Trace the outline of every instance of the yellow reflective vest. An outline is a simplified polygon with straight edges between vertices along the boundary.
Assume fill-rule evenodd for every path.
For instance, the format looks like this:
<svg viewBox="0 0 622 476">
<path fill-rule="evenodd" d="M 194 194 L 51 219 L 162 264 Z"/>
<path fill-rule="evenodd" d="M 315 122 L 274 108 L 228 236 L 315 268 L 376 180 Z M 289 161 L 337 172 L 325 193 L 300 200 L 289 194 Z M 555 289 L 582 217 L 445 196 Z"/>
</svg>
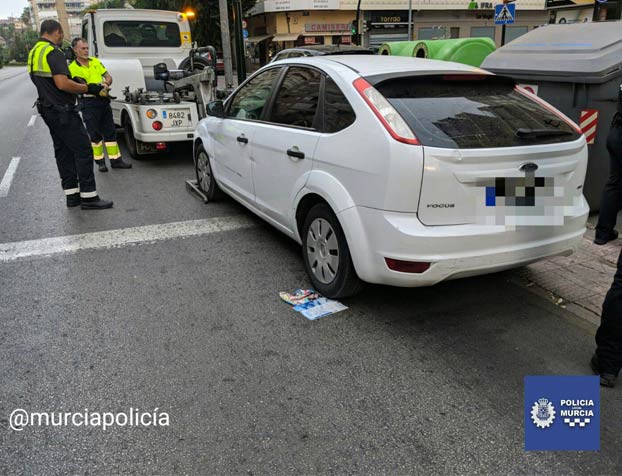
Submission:
<svg viewBox="0 0 622 476">
<path fill-rule="evenodd" d="M 72 78 L 81 78 L 85 80 L 87 84 L 90 83 L 94 83 L 98 84 L 102 82 L 103 76 L 107 71 L 103 64 L 96 57 L 89 57 L 89 61 L 88 66 L 83 66 L 76 60 L 72 61 L 69 66 L 69 70 L 71 74 Z"/>
<path fill-rule="evenodd" d="M 55 47 L 47 41 L 38 41 L 29 53 L 28 60 L 28 69 L 29 73 L 39 76 L 46 77 L 52 77 L 51 69 L 47 60 L 48 54 L 54 51 Z"/>
</svg>

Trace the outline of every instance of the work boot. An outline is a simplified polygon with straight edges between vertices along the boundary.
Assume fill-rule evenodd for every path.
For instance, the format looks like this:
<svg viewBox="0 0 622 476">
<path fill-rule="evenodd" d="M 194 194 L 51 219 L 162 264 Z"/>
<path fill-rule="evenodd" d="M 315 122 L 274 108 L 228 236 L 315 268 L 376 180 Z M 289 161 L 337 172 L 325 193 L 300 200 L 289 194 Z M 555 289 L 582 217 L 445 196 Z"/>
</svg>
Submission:
<svg viewBox="0 0 622 476">
<path fill-rule="evenodd" d="M 81 198 L 81 208 L 84 210 L 94 209 L 93 210 L 113 208 L 113 202 L 111 201 L 101 199 L 99 196 L 96 196 L 91 198 Z"/>
<path fill-rule="evenodd" d="M 99 160 L 95 161 L 98 166 L 99 173 L 100 172 L 107 172 L 108 170 L 104 159 Z"/>
<path fill-rule="evenodd" d="M 128 169 L 132 168 L 132 164 L 125 162 L 124 162 L 122 158 L 117 158 L 119 159 L 111 159 L 110 162 L 111 168 L 115 168 Z"/>
<path fill-rule="evenodd" d="M 612 241 L 618 238 L 618 233 L 615 229 L 610 232 L 599 232 L 597 231 L 595 236 L 594 243 L 594 244 L 599 245 L 603 245 L 610 241 Z"/>
<path fill-rule="evenodd" d="M 614 388 L 617 377 L 616 375 L 607 373 L 601 373 L 598 358 L 596 354 L 594 354 L 591 359 L 590 364 L 592 371 L 600 376 L 600 385 L 605 387 Z"/>
<path fill-rule="evenodd" d="M 75 194 L 67 195 L 66 198 L 67 207 L 75 207 L 81 205 L 81 201 L 80 194 L 78 193 L 73 193 Z"/>
</svg>

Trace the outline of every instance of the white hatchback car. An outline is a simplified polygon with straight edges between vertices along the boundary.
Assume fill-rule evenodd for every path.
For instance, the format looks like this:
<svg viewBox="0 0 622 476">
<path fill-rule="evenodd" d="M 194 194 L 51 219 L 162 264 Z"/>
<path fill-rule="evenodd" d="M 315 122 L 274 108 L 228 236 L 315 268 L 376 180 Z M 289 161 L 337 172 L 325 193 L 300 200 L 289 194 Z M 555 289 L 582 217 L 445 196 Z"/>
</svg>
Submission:
<svg viewBox="0 0 622 476">
<path fill-rule="evenodd" d="M 512 80 L 461 64 L 401 57 L 348 55 L 289 59 L 269 64 L 250 77 L 223 102 L 213 101 L 196 131 L 194 153 L 198 184 L 211 200 L 224 192 L 303 246 L 303 261 L 314 287 L 327 297 L 346 297 L 359 291 L 362 281 L 408 287 L 432 285 L 441 281 L 516 267 L 552 255 L 573 253 L 581 242 L 589 209 L 582 192 L 587 162 L 587 145 L 577 125 L 547 103 L 515 86 Z"/>
</svg>

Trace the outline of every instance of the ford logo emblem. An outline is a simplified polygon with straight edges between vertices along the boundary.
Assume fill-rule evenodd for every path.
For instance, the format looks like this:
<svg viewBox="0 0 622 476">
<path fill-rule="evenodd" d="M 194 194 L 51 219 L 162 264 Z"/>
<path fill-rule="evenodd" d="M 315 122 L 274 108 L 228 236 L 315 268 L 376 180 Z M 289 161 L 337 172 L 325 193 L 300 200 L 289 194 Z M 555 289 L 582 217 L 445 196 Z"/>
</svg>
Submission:
<svg viewBox="0 0 622 476">
<path fill-rule="evenodd" d="M 522 165 L 521 165 L 519 169 L 520 170 L 526 172 L 533 172 L 537 170 L 538 169 L 538 165 L 534 163 L 526 163 Z"/>
</svg>

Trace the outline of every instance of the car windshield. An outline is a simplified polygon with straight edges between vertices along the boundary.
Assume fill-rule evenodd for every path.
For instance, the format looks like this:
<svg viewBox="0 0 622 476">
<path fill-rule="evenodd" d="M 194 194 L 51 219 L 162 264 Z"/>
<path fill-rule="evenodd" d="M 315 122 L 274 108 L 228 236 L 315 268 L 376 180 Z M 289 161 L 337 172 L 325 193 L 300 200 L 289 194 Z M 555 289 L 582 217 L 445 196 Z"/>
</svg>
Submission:
<svg viewBox="0 0 622 476">
<path fill-rule="evenodd" d="M 106 46 L 113 47 L 177 47 L 181 46 L 181 35 L 178 23 L 167 22 L 147 21 L 106 21 L 104 24 L 104 42 Z"/>
<path fill-rule="evenodd" d="M 380 81 L 375 87 L 401 115 L 423 145 L 442 148 L 492 148 L 556 143 L 576 140 L 580 136 L 573 128 L 554 113 L 517 90 L 513 81 L 507 78 L 484 75 L 435 75 L 419 77 L 401 77 Z M 536 133 L 528 133 L 524 131 L 539 131 Z"/>
</svg>

